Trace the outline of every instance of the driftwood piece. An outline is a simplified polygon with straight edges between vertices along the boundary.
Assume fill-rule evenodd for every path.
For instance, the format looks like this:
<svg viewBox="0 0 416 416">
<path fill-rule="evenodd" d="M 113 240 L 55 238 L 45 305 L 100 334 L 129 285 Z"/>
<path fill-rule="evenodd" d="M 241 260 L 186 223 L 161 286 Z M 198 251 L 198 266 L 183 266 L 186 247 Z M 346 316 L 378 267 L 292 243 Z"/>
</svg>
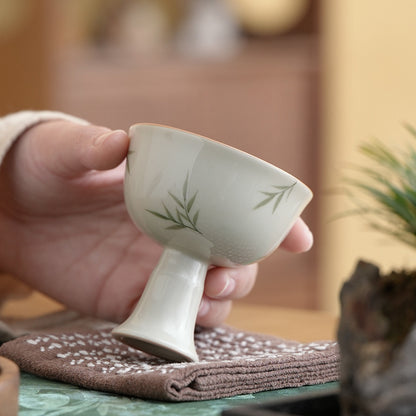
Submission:
<svg viewBox="0 0 416 416">
<path fill-rule="evenodd" d="M 372 264 L 360 261 L 350 279 L 344 285 L 341 291 L 341 318 L 338 331 L 338 338 L 341 355 L 341 407 L 343 416 L 373 416 L 416 415 L 416 272 L 394 272 L 385 275 L 381 274 L 379 268 Z"/>
</svg>

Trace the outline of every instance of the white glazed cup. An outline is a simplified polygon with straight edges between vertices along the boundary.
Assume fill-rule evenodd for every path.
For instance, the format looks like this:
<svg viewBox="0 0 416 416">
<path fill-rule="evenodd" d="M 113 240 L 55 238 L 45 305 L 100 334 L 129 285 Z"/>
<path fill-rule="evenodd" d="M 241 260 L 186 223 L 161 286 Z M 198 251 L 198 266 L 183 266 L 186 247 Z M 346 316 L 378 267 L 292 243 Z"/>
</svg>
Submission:
<svg viewBox="0 0 416 416">
<path fill-rule="evenodd" d="M 198 361 L 193 339 L 196 317 L 203 292 L 205 276 L 209 265 L 232 267 L 257 262 L 272 253 L 286 236 L 312 197 L 312 193 L 308 187 L 291 175 L 265 161 L 226 145 L 195 134 L 178 129 L 154 124 L 135 124 L 129 131 L 131 141 L 127 161 L 125 181 L 125 200 L 129 214 L 138 228 L 164 246 L 165 250 L 147 285 L 135 310 L 125 322 L 113 330 L 113 336 L 134 347 L 157 356 L 176 361 Z"/>
</svg>

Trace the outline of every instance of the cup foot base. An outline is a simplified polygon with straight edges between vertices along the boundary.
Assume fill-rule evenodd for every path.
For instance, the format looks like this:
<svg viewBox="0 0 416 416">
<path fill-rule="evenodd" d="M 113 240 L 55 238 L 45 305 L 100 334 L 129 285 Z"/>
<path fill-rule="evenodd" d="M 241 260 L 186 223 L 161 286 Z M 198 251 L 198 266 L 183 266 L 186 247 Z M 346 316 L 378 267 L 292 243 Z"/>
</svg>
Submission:
<svg viewBox="0 0 416 416">
<path fill-rule="evenodd" d="M 166 345 L 162 342 L 147 339 L 133 335 L 122 334 L 113 332 L 113 336 L 118 340 L 123 343 L 134 348 L 154 356 L 165 359 L 170 361 L 179 362 L 195 362 L 199 361 L 198 357 L 196 353 L 188 352 L 181 351 L 173 346 Z"/>
</svg>

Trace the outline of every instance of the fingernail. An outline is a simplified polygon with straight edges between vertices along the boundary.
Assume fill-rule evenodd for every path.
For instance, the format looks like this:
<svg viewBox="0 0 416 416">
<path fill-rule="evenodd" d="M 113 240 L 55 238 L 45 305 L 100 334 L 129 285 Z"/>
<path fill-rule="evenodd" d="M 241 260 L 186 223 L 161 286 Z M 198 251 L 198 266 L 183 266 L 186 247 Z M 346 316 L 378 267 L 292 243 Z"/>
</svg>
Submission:
<svg viewBox="0 0 416 416">
<path fill-rule="evenodd" d="M 314 242 L 314 238 L 312 233 L 310 229 L 308 227 L 305 234 L 305 251 L 309 251 L 312 247 Z"/>
<path fill-rule="evenodd" d="M 222 290 L 218 293 L 216 297 L 218 298 L 222 298 L 226 297 L 231 294 L 234 289 L 235 289 L 236 283 L 234 278 L 232 277 L 234 273 L 235 272 L 231 271 L 227 273 L 226 278 L 225 284 Z"/>
<path fill-rule="evenodd" d="M 209 310 L 209 304 L 207 300 L 203 298 L 201 301 L 198 312 L 198 316 L 202 317 L 203 316 L 207 315 Z"/>
<path fill-rule="evenodd" d="M 111 131 L 106 133 L 105 133 L 95 138 L 93 142 L 94 146 L 100 146 L 107 138 L 113 134 L 113 131 Z"/>
</svg>

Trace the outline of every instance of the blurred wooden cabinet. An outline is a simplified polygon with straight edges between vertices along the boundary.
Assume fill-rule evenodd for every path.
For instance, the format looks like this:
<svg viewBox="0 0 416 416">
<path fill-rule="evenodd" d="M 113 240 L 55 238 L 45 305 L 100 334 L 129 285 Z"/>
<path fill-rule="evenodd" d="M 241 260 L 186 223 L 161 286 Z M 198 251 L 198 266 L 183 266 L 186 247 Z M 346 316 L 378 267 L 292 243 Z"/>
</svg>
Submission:
<svg viewBox="0 0 416 416">
<path fill-rule="evenodd" d="M 10 112 L 17 111 L 23 108 L 39 109 L 43 108 L 49 104 L 49 87 L 50 67 L 48 59 L 50 51 L 48 42 L 44 41 L 49 38 L 48 12 L 49 8 L 46 0 L 38 0 L 37 2 L 19 1 L 3 1 L 1 6 L 0 35 L 0 116 Z"/>
<path fill-rule="evenodd" d="M 32 5 L 20 32 L 7 39 L 0 38 L 0 50 L 2 62 L 0 69 L 0 113 L 27 108 L 49 108 L 75 114 L 92 122 L 115 128 L 126 129 L 135 122 L 153 122 L 175 126 L 211 137 L 246 151 L 281 167 L 297 176 L 312 188 L 316 196 L 306 211 L 304 216 L 313 231 L 317 229 L 319 202 L 318 168 L 319 164 L 318 116 L 319 110 L 318 84 L 320 72 L 318 50 L 318 35 L 314 29 L 266 40 L 248 38 L 241 52 L 230 60 L 187 60 L 172 52 L 161 56 L 147 56 L 131 54 L 115 54 L 105 50 L 89 48 L 69 50 L 59 40 L 59 20 L 54 14 L 54 0 L 39 0 L 34 8 L 32 2 L 21 2 Z M 313 308 L 318 306 L 318 294 L 316 265 L 317 247 L 307 254 L 295 255 L 278 251 L 261 263 L 258 281 L 247 301 L 294 307 Z"/>
<path fill-rule="evenodd" d="M 310 36 L 284 38 L 271 42 L 248 42 L 245 49 L 234 59 L 221 62 L 184 60 L 174 56 L 148 60 L 138 57 L 115 57 L 104 54 L 76 54 L 60 61 L 54 88 L 54 107 L 83 117 L 95 123 L 126 129 L 135 122 L 152 122 L 170 125 L 203 134 L 244 150 L 288 170 L 306 183 L 314 190 L 317 185 L 317 151 L 318 85 L 319 70 L 316 39 Z M 258 282 L 247 301 L 310 308 L 317 307 L 315 252 L 295 255 L 278 251 L 261 264 Z M 317 202 L 316 198 L 304 215 L 313 230 L 316 226 Z"/>
</svg>

